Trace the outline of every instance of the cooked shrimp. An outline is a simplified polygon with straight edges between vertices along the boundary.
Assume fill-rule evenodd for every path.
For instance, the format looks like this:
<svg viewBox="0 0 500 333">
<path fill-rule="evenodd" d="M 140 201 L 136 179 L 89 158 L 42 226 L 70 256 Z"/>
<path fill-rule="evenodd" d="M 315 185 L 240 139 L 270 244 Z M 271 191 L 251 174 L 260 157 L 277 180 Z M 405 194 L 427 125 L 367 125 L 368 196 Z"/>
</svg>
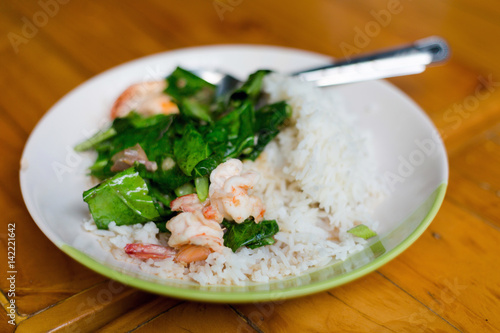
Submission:
<svg viewBox="0 0 500 333">
<path fill-rule="evenodd" d="M 159 245 L 151 244 L 132 243 L 126 245 L 124 249 L 128 255 L 144 260 L 150 259 L 157 260 L 162 260 L 174 257 L 174 260 L 181 263 L 188 263 L 205 260 L 212 251 L 211 249 L 203 246 L 193 245 L 188 245 L 181 247 L 177 253 L 174 248 Z"/>
<path fill-rule="evenodd" d="M 204 207 L 203 213 L 206 218 L 213 219 L 220 223 L 225 218 L 229 220 L 233 220 L 238 223 L 245 221 L 248 217 L 252 216 L 257 223 L 262 221 L 265 210 L 262 201 L 257 197 L 248 194 L 248 190 L 251 189 L 258 180 L 258 174 L 252 172 L 248 172 L 241 174 L 243 166 L 241 161 L 237 159 L 231 159 L 221 164 L 211 173 L 210 177 L 211 185 L 210 183 L 209 194 L 210 206 Z"/>
<path fill-rule="evenodd" d="M 133 110 L 142 115 L 148 116 L 158 114 L 173 114 L 179 112 L 177 105 L 164 93 L 166 87 L 166 83 L 165 79 L 160 81 L 153 81 L 134 84 L 128 87 L 117 99 L 111 109 L 111 118 L 124 117 Z"/>
<path fill-rule="evenodd" d="M 174 248 L 179 248 L 185 245 L 197 245 L 206 247 L 217 252 L 221 252 L 223 248 L 223 232 L 219 223 L 213 220 L 206 219 L 200 211 L 195 211 L 193 212 L 183 212 L 173 218 L 167 222 L 166 227 L 171 233 L 168 243 L 168 245 Z"/>
<path fill-rule="evenodd" d="M 192 193 L 194 194 L 190 194 L 179 197 L 174 200 L 170 203 L 170 207 L 172 211 L 192 212 L 196 211 L 200 211 L 203 209 L 204 205 L 199 199 L 197 193 Z"/>
<path fill-rule="evenodd" d="M 175 256 L 176 253 L 174 249 L 166 247 L 160 245 L 150 244 L 133 243 L 131 244 L 127 244 L 124 249 L 126 253 L 137 258 L 145 260 L 148 259 L 156 259 L 160 260 Z"/>
<path fill-rule="evenodd" d="M 176 261 L 182 263 L 189 263 L 197 261 L 202 261 L 206 259 L 212 253 L 211 249 L 204 246 L 194 245 L 186 245 L 181 248 L 176 257 Z"/>
<path fill-rule="evenodd" d="M 215 205 L 207 205 L 209 206 L 205 206 L 202 210 L 202 212 L 205 218 L 216 221 L 216 222 L 220 223 L 223 221 L 224 217 L 220 212 L 218 208 L 217 209 Z"/>
</svg>

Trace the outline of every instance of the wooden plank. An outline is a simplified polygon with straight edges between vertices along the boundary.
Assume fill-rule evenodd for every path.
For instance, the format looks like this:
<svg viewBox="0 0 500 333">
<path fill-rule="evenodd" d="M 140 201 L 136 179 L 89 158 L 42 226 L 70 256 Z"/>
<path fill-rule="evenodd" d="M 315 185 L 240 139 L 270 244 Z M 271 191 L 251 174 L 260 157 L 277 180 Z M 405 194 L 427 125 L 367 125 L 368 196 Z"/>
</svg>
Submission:
<svg viewBox="0 0 500 333">
<path fill-rule="evenodd" d="M 84 332 L 92 332 L 99 328 L 111 320 L 120 316 L 132 309 L 138 307 L 154 298 L 153 295 L 130 288 L 113 281 L 108 280 L 73 296 L 21 322 L 18 326 L 16 332 L 43 332 L 47 331 L 56 332 L 72 332 L 76 330 Z"/>
<path fill-rule="evenodd" d="M 13 162 L 20 154 L 27 138 L 27 134 L 4 110 L 0 105 L 0 138 L 3 144 L 0 148 L 4 155 L 7 160 L 4 162 Z M 12 166 L 13 167 L 18 168 L 19 164 L 19 158 L 14 165 L 2 163 L 0 166 L 0 170 L 5 169 Z"/>
<path fill-rule="evenodd" d="M 273 303 L 241 305 L 234 306 L 262 330 L 268 332 L 288 332 L 292 331 L 301 332 L 400 332 L 411 326 L 410 320 L 415 313 L 423 313 L 424 318 L 435 323 L 427 332 L 454 331 L 453 327 L 397 286 L 379 274 L 373 273 L 350 284 L 318 294 L 297 299 Z"/>
<path fill-rule="evenodd" d="M 20 197 L 15 200 L 9 199 L 8 188 L 2 187 L 0 193 L 0 208 L 7 213 L 0 223 L 2 230 L 7 230 L 7 223 L 16 223 L 16 266 L 18 273 L 16 277 L 16 304 L 21 314 L 30 314 L 43 309 L 83 289 L 91 286 L 105 279 L 72 259 L 57 248 L 39 229 L 28 214 Z M 2 232 L 0 246 L 2 253 L 7 253 L 7 244 L 6 240 L 7 234 Z M 0 268 L 3 273 L 7 271 L 7 260 L 0 260 Z M 0 288 L 6 290 L 8 281 L 1 279 Z M 19 196 L 19 188 L 11 186 L 16 189 L 16 196 Z M 29 245 L 36 244 L 36 249 Z"/>
<path fill-rule="evenodd" d="M 413 297 L 461 331 L 494 332 L 499 331 L 500 319 L 497 314 L 500 307 L 500 271 L 498 271 L 498 254 L 500 250 L 500 232 L 455 204 L 446 200 L 436 219 L 418 241 L 399 257 L 379 270 L 382 274 L 409 293 Z M 436 322 L 425 317 L 426 313 L 419 311 L 412 318 L 412 323 L 424 332 Z"/>
<path fill-rule="evenodd" d="M 11 47 L 6 54 L 5 61 L 10 64 L 2 70 L 3 75 L 0 79 L 0 89 L 6 93 L 0 101 L 0 107 L 28 134 L 44 113 L 60 98 L 71 89 L 83 81 L 86 77 L 73 68 L 66 58 L 45 42 L 43 35 L 36 35 L 39 37 L 30 39 L 27 43 L 20 46 L 17 54 Z M 22 16 L 11 9 L 3 22 L 9 27 L 11 32 L 16 31 L 22 23 Z"/>
<path fill-rule="evenodd" d="M 212 3 L 204 1 L 192 1 L 184 3 L 182 6 L 176 6 L 175 11 L 172 11 L 172 4 L 160 1 L 149 1 L 147 7 L 133 1 L 130 1 L 124 4 L 123 13 L 129 18 L 137 21 L 143 29 L 144 33 L 158 41 L 163 45 L 163 50 L 190 46 L 209 43 L 216 43 L 225 38 L 225 34 L 215 33 L 214 26 L 215 11 L 213 11 Z"/>
<path fill-rule="evenodd" d="M 494 79 L 489 89 L 478 84 L 481 91 L 478 95 L 476 88 L 472 91 L 460 101 L 455 102 L 440 113 L 433 114 L 432 119 L 436 125 L 445 141 L 448 152 L 452 155 L 459 150 L 472 139 L 488 128 L 500 121 L 500 92 L 497 86 L 500 82 Z M 482 78 L 478 80 L 484 81 Z M 476 96 L 484 96 L 479 98 Z"/>
<path fill-rule="evenodd" d="M 124 316 L 118 317 L 95 332 L 103 333 L 108 332 L 112 333 L 117 332 L 125 332 L 132 331 L 158 316 L 168 311 L 184 301 L 164 297 L 158 296 L 151 301 L 130 311 Z"/>
<path fill-rule="evenodd" d="M 207 331 L 226 332 L 255 332 L 255 330 L 227 305 L 206 304 L 200 303 L 186 302 L 175 307 L 145 323 L 132 332 L 154 332 L 158 331 L 179 332 L 203 332 Z"/>
<path fill-rule="evenodd" d="M 447 199 L 476 215 L 486 220 L 485 222 L 490 223 L 500 229 L 500 190 L 496 190 L 486 183 L 481 183 L 465 176 L 455 170 L 451 170 L 448 190 Z"/>
<path fill-rule="evenodd" d="M 500 190 L 500 118 L 496 125 L 484 133 L 480 140 L 469 145 L 450 158 L 450 164 L 453 169 L 468 178 L 475 181 L 484 188 L 495 192 Z"/>
<path fill-rule="evenodd" d="M 476 2 L 468 0 L 469 1 L 458 1 L 449 6 L 446 20 L 442 27 L 443 34 L 447 35 L 449 39 L 453 44 L 455 54 L 477 72 L 491 74 L 496 77 L 500 77 L 500 68 L 495 60 L 495 56 L 500 50 L 499 45 L 490 41 L 500 38 L 500 30 L 498 27 L 499 16 L 497 10 L 485 9 L 499 6 L 495 1 L 481 1 L 480 7 L 484 8 L 480 15 L 477 10 L 471 10 L 471 8 L 477 8 Z M 488 31 L 488 34 L 481 34 L 480 31 Z M 485 10 L 488 14 L 486 15 L 482 14 Z"/>
<path fill-rule="evenodd" d="M 14 332 L 15 326 L 8 323 L 11 319 L 11 318 L 7 316 L 7 314 L 4 310 L 0 310 L 0 331 L 5 333 L 9 333 Z"/>
<path fill-rule="evenodd" d="M 101 72 L 123 62 L 151 53 L 163 51 L 170 41 L 164 38 L 160 41 L 154 39 L 135 24 L 138 19 L 137 13 L 124 11 L 126 7 L 122 4 L 118 5 L 111 3 L 91 3 L 81 4 L 74 2 L 70 2 L 60 8 L 56 15 L 52 18 L 39 34 L 50 41 L 50 44 L 59 46 L 59 53 L 63 53 L 79 66 L 94 74 Z M 37 2 L 30 3 L 14 3 L 13 5 L 20 15 L 30 17 L 41 9 Z M 60 33 L 63 28 L 65 33 Z M 112 20 L 109 19 L 112 12 Z"/>
</svg>

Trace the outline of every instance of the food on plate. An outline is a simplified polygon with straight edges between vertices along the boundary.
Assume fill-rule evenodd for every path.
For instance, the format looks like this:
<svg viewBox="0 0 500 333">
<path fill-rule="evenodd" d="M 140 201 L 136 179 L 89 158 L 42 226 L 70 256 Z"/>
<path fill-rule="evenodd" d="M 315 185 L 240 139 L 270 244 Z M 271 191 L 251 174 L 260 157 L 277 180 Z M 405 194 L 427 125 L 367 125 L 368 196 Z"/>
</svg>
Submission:
<svg viewBox="0 0 500 333">
<path fill-rule="evenodd" d="M 162 277 L 195 281 L 201 284 L 241 284 L 252 281 L 261 282 L 300 274 L 310 268 L 320 267 L 334 260 L 343 260 L 349 255 L 363 249 L 366 239 L 376 236 L 377 223 L 372 216 L 373 209 L 383 195 L 381 184 L 376 177 L 367 134 L 356 129 L 353 119 L 342 107 L 336 97 L 306 83 L 265 70 L 254 72 L 243 85 L 227 95 L 219 96 L 215 86 L 179 67 L 164 80 L 135 84 L 124 90 L 110 110 L 111 126 L 78 145 L 76 151 L 91 150 L 97 151 L 97 158 L 88 172 L 101 182 L 83 193 L 83 198 L 89 207 L 91 218 L 84 223 L 84 228 L 98 236 L 102 246 L 116 259 L 134 264 L 139 270 Z"/>
</svg>

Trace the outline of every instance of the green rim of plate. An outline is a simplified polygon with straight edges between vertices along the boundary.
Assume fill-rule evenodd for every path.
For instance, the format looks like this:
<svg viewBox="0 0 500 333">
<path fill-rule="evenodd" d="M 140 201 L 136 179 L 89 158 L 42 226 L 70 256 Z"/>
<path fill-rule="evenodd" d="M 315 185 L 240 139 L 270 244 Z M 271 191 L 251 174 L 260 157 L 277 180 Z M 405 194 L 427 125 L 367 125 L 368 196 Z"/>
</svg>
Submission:
<svg viewBox="0 0 500 333">
<path fill-rule="evenodd" d="M 351 256 L 344 261 L 332 263 L 325 267 L 314 269 L 299 276 L 278 281 L 273 280 L 267 283 L 256 283 L 243 286 L 203 286 L 193 283 L 184 283 L 177 280 L 163 280 L 144 275 L 144 277 L 130 275 L 131 273 L 112 268 L 95 260 L 86 254 L 67 244 L 60 245 L 61 250 L 74 259 L 91 269 L 107 277 L 125 284 L 150 292 L 176 298 L 208 302 L 240 303 L 277 301 L 316 293 L 345 284 L 361 277 L 375 270 L 396 257 L 414 243 L 430 224 L 437 213 L 444 199 L 448 183 L 441 183 L 417 209 L 396 228 L 388 234 L 370 241 L 364 250 Z M 399 237 L 405 237 L 401 242 Z"/>
</svg>

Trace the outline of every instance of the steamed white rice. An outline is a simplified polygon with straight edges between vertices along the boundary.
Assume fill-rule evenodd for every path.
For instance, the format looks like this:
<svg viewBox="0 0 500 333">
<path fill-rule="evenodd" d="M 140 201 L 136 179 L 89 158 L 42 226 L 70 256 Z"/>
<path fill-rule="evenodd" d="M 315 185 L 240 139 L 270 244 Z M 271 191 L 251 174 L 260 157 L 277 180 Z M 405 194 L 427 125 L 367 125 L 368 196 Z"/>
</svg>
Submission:
<svg viewBox="0 0 500 333">
<path fill-rule="evenodd" d="M 240 285 L 249 282 L 262 282 L 297 275 L 313 267 L 320 267 L 334 260 L 343 260 L 351 254 L 362 249 L 366 241 L 345 232 L 356 225 L 364 224 L 376 231 L 378 223 L 372 219 L 373 209 L 382 196 L 382 187 L 375 175 L 375 166 L 366 133 L 361 133 L 355 125 L 352 117 L 331 94 L 325 94 L 322 90 L 300 81 L 274 74 L 265 78 L 264 87 L 272 102 L 285 100 L 292 106 L 293 112 L 290 123 L 265 150 L 255 162 L 249 161 L 244 162 L 244 169 L 258 171 L 261 177 L 252 194 L 259 196 L 266 205 L 265 219 L 276 219 L 281 230 L 275 235 L 276 244 L 255 249 L 241 248 L 235 253 L 226 247 L 224 254 L 212 253 L 205 262 L 192 263 L 187 268 L 169 259 L 158 261 L 144 261 L 131 257 L 124 252 L 123 247 L 129 243 L 167 244 L 168 236 L 160 233 L 154 222 L 129 226 L 117 226 L 112 222 L 107 230 L 98 230 L 92 220 L 84 223 L 84 229 L 98 236 L 102 246 L 118 260 L 137 264 L 141 271 L 164 278 L 174 278 L 195 281 L 203 285 Z"/>
</svg>

